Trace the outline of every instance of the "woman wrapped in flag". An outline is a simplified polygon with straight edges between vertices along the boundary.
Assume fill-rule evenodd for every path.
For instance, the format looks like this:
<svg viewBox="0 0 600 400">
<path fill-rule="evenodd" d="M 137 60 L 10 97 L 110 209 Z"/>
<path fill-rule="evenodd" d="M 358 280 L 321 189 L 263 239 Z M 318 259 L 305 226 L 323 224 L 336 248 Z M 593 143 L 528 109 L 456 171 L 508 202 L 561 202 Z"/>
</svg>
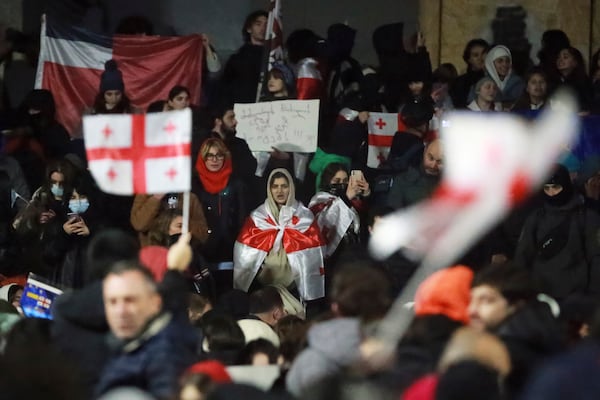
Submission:
<svg viewBox="0 0 600 400">
<path fill-rule="evenodd" d="M 268 179 L 266 202 L 251 213 L 237 238 L 234 248 L 234 287 L 247 291 L 256 279 L 260 285 L 280 285 L 289 289 L 292 293 L 297 291 L 303 301 L 318 299 L 324 296 L 323 244 L 318 226 L 312 212 L 296 199 L 293 179 L 287 170 L 279 168 L 272 171 Z"/>
</svg>

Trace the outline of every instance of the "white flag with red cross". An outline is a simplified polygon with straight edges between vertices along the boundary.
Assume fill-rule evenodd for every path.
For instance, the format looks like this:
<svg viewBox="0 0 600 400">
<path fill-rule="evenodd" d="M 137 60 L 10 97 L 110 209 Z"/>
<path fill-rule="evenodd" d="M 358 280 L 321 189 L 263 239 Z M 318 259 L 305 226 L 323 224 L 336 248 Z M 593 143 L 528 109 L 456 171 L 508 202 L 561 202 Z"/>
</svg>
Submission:
<svg viewBox="0 0 600 400">
<path fill-rule="evenodd" d="M 369 114 L 368 123 L 368 153 L 367 166 L 371 168 L 378 168 L 387 160 L 394 135 L 397 131 L 404 131 L 406 128 L 401 118 L 401 114 L 397 113 L 377 113 L 373 112 Z"/>
<path fill-rule="evenodd" d="M 191 110 L 184 110 L 146 114 L 108 114 L 88 116 L 83 117 L 84 138 L 89 168 L 100 189 L 108 193 L 124 195 L 139 193 L 151 194 L 189 191 L 191 184 L 191 160 L 190 156 L 191 130 Z"/>
</svg>

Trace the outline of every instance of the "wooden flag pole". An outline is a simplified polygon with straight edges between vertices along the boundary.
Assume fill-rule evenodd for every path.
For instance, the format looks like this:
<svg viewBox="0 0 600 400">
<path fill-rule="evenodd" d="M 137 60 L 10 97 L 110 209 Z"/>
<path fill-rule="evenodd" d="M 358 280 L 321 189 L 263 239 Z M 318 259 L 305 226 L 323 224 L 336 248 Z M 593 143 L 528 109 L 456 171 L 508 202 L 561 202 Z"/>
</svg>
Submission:
<svg viewBox="0 0 600 400">
<path fill-rule="evenodd" d="M 191 192 L 187 191 L 183 193 L 183 198 L 182 229 L 182 235 L 184 235 L 189 232 L 189 226 L 190 204 L 190 193 Z"/>
</svg>

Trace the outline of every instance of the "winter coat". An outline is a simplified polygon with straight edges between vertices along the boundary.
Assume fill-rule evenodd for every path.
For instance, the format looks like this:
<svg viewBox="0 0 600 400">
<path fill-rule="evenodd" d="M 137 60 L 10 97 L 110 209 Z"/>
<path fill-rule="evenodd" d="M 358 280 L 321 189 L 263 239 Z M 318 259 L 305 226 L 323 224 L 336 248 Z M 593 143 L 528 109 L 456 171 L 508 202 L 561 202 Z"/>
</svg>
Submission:
<svg viewBox="0 0 600 400">
<path fill-rule="evenodd" d="M 225 66 L 221 82 L 222 88 L 228 99 L 233 103 L 253 103 L 256 101 L 257 87 L 260 76 L 264 46 L 260 45 L 254 45 L 250 43 L 246 43 L 234 54 L 230 57 Z"/>
<path fill-rule="evenodd" d="M 540 291 L 560 300 L 574 293 L 588 293 L 595 294 L 600 293 L 600 215 L 584 206 L 583 200 L 576 194 L 568 203 L 561 207 L 553 207 L 547 204 L 532 213 L 525 222 L 516 250 L 515 261 L 531 270 Z"/>
<path fill-rule="evenodd" d="M 510 355 L 512 369 L 505 383 L 512 399 L 516 397 L 522 390 L 532 373 L 546 360 L 562 350 L 561 330 L 557 321 L 552 314 L 548 304 L 538 301 L 534 301 L 523 306 L 505 320 L 497 329 L 495 333 L 505 344 Z"/>
<path fill-rule="evenodd" d="M 222 191 L 216 194 L 208 193 L 204 188 L 200 179 L 196 176 L 193 180 L 192 191 L 200 200 L 203 207 L 203 211 L 206 218 L 208 229 L 208 236 L 201 248 L 201 252 L 208 262 L 213 262 L 232 261 L 234 243 L 248 213 L 246 198 L 245 186 L 240 180 L 236 179 L 231 176 L 227 185 Z"/>
<path fill-rule="evenodd" d="M 294 361 L 286 377 L 287 390 L 299 399 L 310 388 L 323 379 L 335 375 L 359 359 L 359 346 L 361 341 L 360 326 L 359 320 L 355 318 L 337 318 L 314 325 L 309 331 L 307 337 L 308 347 L 300 353 Z"/>
<path fill-rule="evenodd" d="M 146 391 L 157 399 L 167 399 L 174 395 L 177 387 L 178 380 L 184 370 L 196 361 L 195 351 L 197 347 L 198 339 L 196 332 L 190 326 L 186 326 L 172 317 L 170 313 L 163 313 L 150 322 L 145 330 L 136 338 L 124 343 L 117 343 L 115 347 L 115 354 L 105 366 L 95 390 L 96 395 L 101 395 L 114 388 L 121 386 L 133 386 Z"/>
<path fill-rule="evenodd" d="M 148 234 L 153 222 L 160 213 L 160 212 L 168 207 L 166 203 L 169 196 L 168 194 L 160 200 L 152 195 L 140 194 L 135 197 L 131 211 L 130 221 L 135 230 L 138 231 L 141 246 L 146 246 L 150 244 Z M 198 241 L 203 242 L 208 238 L 208 229 L 202 205 L 196 196 L 190 196 L 190 215 L 189 228 L 192 235 Z M 183 196 L 178 194 L 178 203 L 177 208 L 181 210 L 183 205 Z"/>
<path fill-rule="evenodd" d="M 387 197 L 387 205 L 395 209 L 407 207 L 416 203 L 430 196 L 438 185 L 441 177 L 432 175 L 426 174 L 422 166 L 418 168 L 411 167 L 407 170 L 395 176 L 393 183 Z"/>
<path fill-rule="evenodd" d="M 91 394 L 98 380 L 103 367 L 107 361 L 109 354 L 105 338 L 109 331 L 106 320 L 102 294 L 102 281 L 97 281 L 79 290 L 67 292 L 57 298 L 53 306 L 52 313 L 54 321 L 51 327 L 52 338 L 58 349 L 78 367 L 81 381 L 87 390 Z"/>
</svg>

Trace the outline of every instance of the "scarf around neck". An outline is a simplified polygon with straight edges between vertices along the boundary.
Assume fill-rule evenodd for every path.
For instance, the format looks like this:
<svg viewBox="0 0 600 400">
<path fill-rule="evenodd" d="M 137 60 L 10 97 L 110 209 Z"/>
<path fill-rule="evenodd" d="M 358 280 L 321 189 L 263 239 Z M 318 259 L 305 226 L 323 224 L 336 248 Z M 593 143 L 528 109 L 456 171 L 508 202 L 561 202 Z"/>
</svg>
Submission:
<svg viewBox="0 0 600 400">
<path fill-rule="evenodd" d="M 232 170 L 232 164 L 231 159 L 225 159 L 224 162 L 223 167 L 218 171 L 213 172 L 208 170 L 202 157 L 198 157 L 196 164 L 196 171 L 198 172 L 199 178 L 205 190 L 211 194 L 216 194 L 222 191 L 227 186 Z"/>
</svg>

